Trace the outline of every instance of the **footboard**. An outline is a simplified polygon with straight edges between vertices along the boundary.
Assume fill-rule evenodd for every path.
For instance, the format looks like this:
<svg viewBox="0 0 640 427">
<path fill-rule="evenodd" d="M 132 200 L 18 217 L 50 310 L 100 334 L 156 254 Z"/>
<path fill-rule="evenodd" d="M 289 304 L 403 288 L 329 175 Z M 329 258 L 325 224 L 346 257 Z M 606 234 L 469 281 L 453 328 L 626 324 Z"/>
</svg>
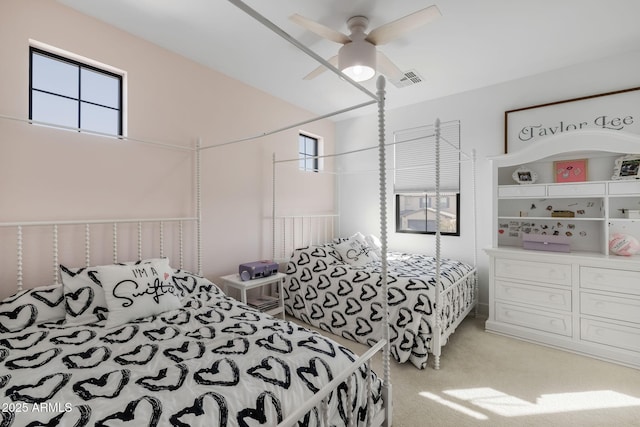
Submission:
<svg viewBox="0 0 640 427">
<path fill-rule="evenodd" d="M 437 298 L 437 313 L 434 326 L 431 351 L 435 358 L 434 363 L 434 368 L 439 370 L 440 366 L 441 349 L 447 342 L 449 337 L 470 312 L 473 308 L 477 310 L 478 298 L 477 268 L 473 268 L 472 270 L 440 292 Z M 465 307 L 459 308 L 458 312 L 452 314 L 453 319 L 446 324 L 442 324 L 445 317 L 444 309 L 447 307 L 454 311 L 456 301 L 460 304 L 470 301 Z M 465 295 L 468 291 L 469 296 Z"/>
<path fill-rule="evenodd" d="M 320 408 L 322 426 L 329 426 L 327 406 L 327 401 L 331 393 L 337 390 L 338 386 L 343 382 L 348 381 L 349 377 L 363 366 L 365 367 L 366 383 L 365 393 L 368 397 L 368 412 L 366 418 L 367 422 L 366 426 L 391 426 L 391 417 L 390 384 L 387 385 L 383 384 L 383 411 L 376 415 L 373 414 L 373 404 L 371 391 L 372 383 L 372 372 L 370 366 L 370 359 L 387 344 L 384 339 L 379 341 L 364 354 L 358 358 L 350 368 L 343 371 L 330 382 L 318 391 L 313 398 L 305 402 L 299 409 L 292 413 L 277 426 L 280 427 L 289 427 L 298 425 L 299 420 L 303 419 L 307 413 L 317 407 Z M 356 425 L 358 414 L 349 412 L 347 414 L 347 425 Z M 347 382 L 347 401 L 352 401 L 354 392 L 351 382 Z"/>
</svg>

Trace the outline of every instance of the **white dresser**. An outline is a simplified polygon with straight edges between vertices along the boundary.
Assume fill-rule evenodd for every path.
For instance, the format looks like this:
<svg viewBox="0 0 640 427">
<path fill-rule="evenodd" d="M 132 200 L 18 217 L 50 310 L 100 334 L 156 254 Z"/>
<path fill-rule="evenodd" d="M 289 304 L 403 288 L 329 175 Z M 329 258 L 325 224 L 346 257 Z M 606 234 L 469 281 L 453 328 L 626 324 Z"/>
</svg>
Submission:
<svg viewBox="0 0 640 427">
<path fill-rule="evenodd" d="M 538 147 L 494 158 L 493 246 L 485 250 L 490 257 L 489 318 L 486 323 L 486 330 L 603 359 L 640 369 L 640 254 L 629 257 L 609 254 L 608 239 L 615 233 L 624 233 L 640 239 L 640 220 L 626 218 L 623 210 L 631 208 L 640 209 L 640 180 L 612 180 L 613 162 L 620 155 L 640 152 L 640 138 L 631 135 L 591 131 L 540 141 Z M 552 170 L 554 160 L 589 158 L 589 174 L 585 182 L 555 183 Z M 527 233 L 564 235 L 572 248 L 568 253 L 522 249 L 522 236 Z M 532 184 L 519 185 L 510 179 L 513 171 L 522 167 L 532 170 L 541 178 Z M 574 211 L 574 217 L 551 217 L 551 211 Z"/>
</svg>

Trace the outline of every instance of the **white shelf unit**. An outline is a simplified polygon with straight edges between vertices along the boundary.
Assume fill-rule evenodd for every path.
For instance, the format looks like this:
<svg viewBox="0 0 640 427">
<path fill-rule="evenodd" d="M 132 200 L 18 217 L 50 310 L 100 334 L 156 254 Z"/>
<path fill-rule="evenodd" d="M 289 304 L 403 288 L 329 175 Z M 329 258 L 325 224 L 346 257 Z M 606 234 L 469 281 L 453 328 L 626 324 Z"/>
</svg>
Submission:
<svg viewBox="0 0 640 427">
<path fill-rule="evenodd" d="M 492 158 L 494 195 L 492 204 L 494 216 L 492 248 L 485 250 L 490 257 L 489 316 L 485 326 L 488 331 L 563 349 L 634 367 L 640 369 L 640 255 L 627 257 L 610 254 L 608 242 L 613 233 L 629 234 L 640 240 L 640 220 L 626 218 L 622 209 L 640 209 L 640 180 L 612 180 L 614 160 L 623 155 L 640 153 L 640 136 L 618 132 L 589 130 L 572 132 L 551 137 L 521 151 Z M 523 233 L 564 235 L 570 241 L 571 253 L 522 250 Z M 554 183 L 553 162 L 557 160 L 584 159 L 588 159 L 587 181 L 574 183 Z M 524 166 L 536 172 L 540 179 L 531 184 L 515 184 L 511 176 L 516 169 Z M 552 211 L 573 211 L 574 217 L 551 217 Z"/>
</svg>

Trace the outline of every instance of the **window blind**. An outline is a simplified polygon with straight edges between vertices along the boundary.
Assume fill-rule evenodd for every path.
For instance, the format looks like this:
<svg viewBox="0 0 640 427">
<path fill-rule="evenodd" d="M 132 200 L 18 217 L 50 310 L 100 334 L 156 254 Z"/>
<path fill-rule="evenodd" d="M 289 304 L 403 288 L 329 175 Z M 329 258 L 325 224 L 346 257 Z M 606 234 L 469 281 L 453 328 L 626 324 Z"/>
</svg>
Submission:
<svg viewBox="0 0 640 427">
<path fill-rule="evenodd" d="M 436 182 L 435 170 L 436 166 L 436 146 L 435 125 L 426 126 L 399 131 L 394 133 L 394 193 L 428 193 L 435 192 Z M 440 128 L 440 190 L 441 194 L 454 193 L 459 193 L 460 183 L 460 121 L 455 121 L 441 123 Z"/>
</svg>

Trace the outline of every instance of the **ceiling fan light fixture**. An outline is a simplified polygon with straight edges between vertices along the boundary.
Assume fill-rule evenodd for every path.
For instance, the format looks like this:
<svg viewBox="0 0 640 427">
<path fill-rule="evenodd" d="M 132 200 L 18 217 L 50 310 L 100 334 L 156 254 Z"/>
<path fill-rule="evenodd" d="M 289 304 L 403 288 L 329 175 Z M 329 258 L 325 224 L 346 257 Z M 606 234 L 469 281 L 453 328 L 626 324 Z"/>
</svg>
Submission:
<svg viewBox="0 0 640 427">
<path fill-rule="evenodd" d="M 376 49 L 374 45 L 364 40 L 356 40 L 342 46 L 339 51 L 338 56 L 338 67 L 343 73 L 356 82 L 360 82 L 368 80 L 374 77 L 376 72 Z"/>
</svg>

